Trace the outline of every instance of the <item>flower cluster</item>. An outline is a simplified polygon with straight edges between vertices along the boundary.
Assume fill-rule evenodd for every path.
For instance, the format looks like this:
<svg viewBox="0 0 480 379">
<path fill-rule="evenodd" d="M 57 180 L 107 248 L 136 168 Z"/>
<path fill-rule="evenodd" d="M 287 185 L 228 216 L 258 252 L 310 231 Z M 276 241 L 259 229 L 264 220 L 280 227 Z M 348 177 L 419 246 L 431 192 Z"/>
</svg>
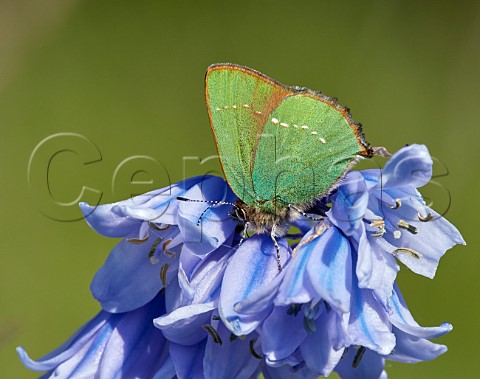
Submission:
<svg viewBox="0 0 480 379">
<path fill-rule="evenodd" d="M 395 281 L 400 261 L 414 272 L 432 278 L 440 258 L 452 245 L 465 243 L 456 228 L 426 205 L 417 189 L 430 181 L 433 163 L 425 146 L 412 144 L 392 155 L 383 170 L 350 171 L 337 189 L 327 197 L 318 200 L 310 211 L 322 220 L 314 222 L 306 217 L 292 224 L 291 233 L 278 240 L 282 271 L 277 268 L 277 250 L 269 235 L 257 234 L 242 241 L 237 225 L 229 215 L 231 207 L 220 204 L 178 201 L 177 197 L 233 202 L 237 199 L 222 178 L 211 176 L 191 178 L 172 186 L 121 202 L 95 208 L 80 204 L 88 222 L 101 235 L 122 238 L 93 279 L 91 291 L 104 309 L 61 347 L 38 361 L 31 360 L 22 348 L 18 349 L 22 361 L 29 369 L 48 372 L 45 377 L 154 378 L 257 378 L 261 372 L 265 378 L 317 378 L 335 371 L 343 378 L 386 378 L 385 359 L 412 363 L 433 359 L 446 351 L 446 347 L 429 341 L 450 331 L 452 327 L 447 323 L 434 327 L 420 327 L 410 313 Z"/>
</svg>

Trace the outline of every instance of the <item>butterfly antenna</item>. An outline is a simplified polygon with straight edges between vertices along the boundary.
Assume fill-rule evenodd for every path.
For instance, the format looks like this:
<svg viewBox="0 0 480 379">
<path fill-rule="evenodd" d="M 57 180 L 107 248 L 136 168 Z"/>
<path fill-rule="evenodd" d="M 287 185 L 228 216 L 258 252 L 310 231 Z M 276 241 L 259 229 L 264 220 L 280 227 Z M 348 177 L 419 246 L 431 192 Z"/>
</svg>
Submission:
<svg viewBox="0 0 480 379">
<path fill-rule="evenodd" d="M 279 273 L 282 269 L 282 267 L 280 259 L 280 248 L 277 241 L 275 237 L 275 233 L 276 225 L 273 225 L 270 235 L 270 237 L 272 240 L 276 249 L 277 261 L 277 265 Z"/>
<path fill-rule="evenodd" d="M 180 201 L 193 202 L 211 203 L 212 205 L 212 207 L 218 205 L 230 205 L 238 208 L 239 207 L 235 204 L 230 202 L 211 200 L 207 200 L 201 199 L 203 200 L 195 199 L 191 199 L 179 196 L 178 195 L 175 199 Z"/>
<path fill-rule="evenodd" d="M 208 203 L 213 204 L 204 209 L 204 210 L 199 217 L 197 222 L 197 226 L 199 226 L 202 219 L 206 212 L 213 207 L 223 205 L 230 205 L 237 208 L 239 207 L 235 204 L 230 202 L 211 200 L 207 200 L 191 199 L 179 196 L 178 195 L 175 199 L 180 201 L 191 202 Z"/>
<path fill-rule="evenodd" d="M 313 221 L 321 221 L 325 218 L 321 216 L 319 217 L 315 217 L 311 215 L 304 212 L 291 204 L 288 204 L 288 207 L 299 213 L 305 217 Z"/>
<path fill-rule="evenodd" d="M 197 226 L 199 226 L 203 217 L 207 211 L 213 207 L 213 205 L 211 205 L 209 206 L 203 210 L 199 217 L 197 221 Z"/>
</svg>

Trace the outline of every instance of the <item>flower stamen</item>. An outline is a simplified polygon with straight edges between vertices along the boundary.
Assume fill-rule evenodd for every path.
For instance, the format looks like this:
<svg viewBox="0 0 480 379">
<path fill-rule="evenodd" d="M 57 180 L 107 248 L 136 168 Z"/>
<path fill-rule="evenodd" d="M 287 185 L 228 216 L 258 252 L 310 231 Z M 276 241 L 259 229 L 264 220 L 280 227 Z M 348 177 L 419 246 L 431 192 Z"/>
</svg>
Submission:
<svg viewBox="0 0 480 379">
<path fill-rule="evenodd" d="M 316 327 L 313 319 L 305 317 L 304 318 L 304 327 L 307 332 L 307 333 L 312 334 L 316 331 Z"/>
<path fill-rule="evenodd" d="M 164 226 L 159 226 L 154 223 L 150 221 L 149 220 L 148 225 L 149 227 L 156 230 L 160 231 L 164 231 L 168 229 L 168 228 L 172 225 L 168 224 Z"/>
<path fill-rule="evenodd" d="M 156 264 L 160 261 L 159 260 L 155 255 L 156 250 L 160 243 L 163 239 L 163 237 L 160 237 L 155 240 L 150 249 L 148 256 L 149 259 L 152 264 Z"/>
<path fill-rule="evenodd" d="M 173 258 L 175 257 L 175 253 L 169 250 L 167 247 L 173 240 L 174 239 L 170 238 L 163 243 L 162 247 L 163 253 L 167 256 L 171 258 Z"/>
<path fill-rule="evenodd" d="M 402 204 L 402 203 L 401 199 L 397 198 L 396 200 L 395 198 L 395 205 L 391 206 L 391 209 L 395 209 L 393 210 L 400 208 Z"/>
<path fill-rule="evenodd" d="M 420 259 L 422 256 L 423 255 L 419 253 L 412 249 L 408 248 L 405 248 L 401 247 L 403 248 L 398 248 L 393 251 L 392 253 L 393 255 L 397 255 L 398 253 L 403 252 L 408 254 L 417 259 Z"/>
<path fill-rule="evenodd" d="M 372 236 L 377 237 L 381 237 L 386 233 L 386 229 L 384 227 L 382 228 L 377 232 L 373 233 Z"/>
<path fill-rule="evenodd" d="M 254 345 L 257 340 L 257 336 L 249 341 L 249 348 L 251 355 L 255 358 L 260 360 L 264 358 L 256 352 L 254 346 Z"/>
<path fill-rule="evenodd" d="M 377 220 L 371 221 L 370 225 L 373 227 L 378 228 L 384 228 L 385 224 L 383 218 L 379 217 Z"/>
<path fill-rule="evenodd" d="M 413 234 L 417 234 L 419 230 L 418 229 L 418 228 L 410 224 L 403 220 L 399 220 L 399 221 L 397 224 L 398 227 L 406 230 Z"/>
<path fill-rule="evenodd" d="M 291 305 L 290 303 L 290 307 L 287 311 L 287 314 L 290 315 L 297 316 L 300 311 L 302 307 L 302 304 L 296 304 L 292 303 Z"/>
<path fill-rule="evenodd" d="M 217 344 L 222 345 L 223 342 L 220 336 L 216 330 L 210 325 L 207 324 L 202 326 L 202 328 L 208 332 L 208 333 L 212 338 L 213 342 Z"/>
<path fill-rule="evenodd" d="M 147 234 L 143 239 L 139 238 L 130 238 L 126 239 L 127 242 L 135 244 L 141 244 L 145 242 L 149 239 L 149 235 Z"/>
<path fill-rule="evenodd" d="M 164 287 L 166 287 L 167 277 L 167 272 L 170 266 L 168 263 L 162 266 L 160 270 L 160 278 Z"/>
<path fill-rule="evenodd" d="M 431 221 L 434 217 L 435 216 L 431 213 L 429 213 L 425 216 L 424 216 L 419 213 L 417 213 L 418 219 L 422 222 L 426 222 Z"/>
<path fill-rule="evenodd" d="M 357 368 L 359 365 L 366 350 L 367 349 L 363 346 L 360 346 L 353 360 L 352 365 L 353 368 Z"/>
<path fill-rule="evenodd" d="M 376 232 L 372 234 L 372 236 L 377 237 L 382 237 L 386 232 L 384 219 L 380 217 L 377 220 L 371 221 L 370 225 L 375 228 L 376 228 L 380 229 Z"/>
</svg>

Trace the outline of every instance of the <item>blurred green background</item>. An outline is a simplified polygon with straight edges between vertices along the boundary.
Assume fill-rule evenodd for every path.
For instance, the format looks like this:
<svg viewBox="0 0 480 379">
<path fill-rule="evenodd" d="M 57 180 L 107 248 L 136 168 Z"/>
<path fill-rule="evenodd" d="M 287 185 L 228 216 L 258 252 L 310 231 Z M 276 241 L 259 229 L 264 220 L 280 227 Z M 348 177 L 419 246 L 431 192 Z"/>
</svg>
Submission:
<svg viewBox="0 0 480 379">
<path fill-rule="evenodd" d="M 203 83 L 206 66 L 216 62 L 233 62 L 253 67 L 286 84 L 307 86 L 340 98 L 340 102 L 351 107 L 354 119 L 363 123 L 369 143 L 395 150 L 407 143 L 425 143 L 438 161 L 435 168 L 440 186 L 431 185 L 426 190 L 436 209 L 442 212 L 461 230 L 469 246 L 452 249 L 442 260 L 435 280 L 417 277 L 403 266 L 398 279 L 406 299 L 419 324 L 428 326 L 450 321 L 455 330 L 439 341 L 449 346 L 449 352 L 435 361 L 415 365 L 388 363 L 389 378 L 470 378 L 478 371 L 478 270 L 480 259 L 476 251 L 480 234 L 476 228 L 478 203 L 480 140 L 478 113 L 480 97 L 480 3 L 473 1 L 291 1 L 156 1 L 0 0 L 0 116 L 1 192 L 0 285 L 0 377 L 5 378 L 32 378 L 36 376 L 22 367 L 13 348 L 22 344 L 35 359 L 59 345 L 100 309 L 89 293 L 89 282 L 116 241 L 96 235 L 83 221 L 70 221 L 82 216 L 74 203 L 83 185 L 98 191 L 89 193 L 91 203 L 101 191 L 101 203 L 111 202 L 168 184 L 165 167 L 172 182 L 219 167 L 214 163 L 200 164 L 197 158 L 185 161 L 183 157 L 207 158 L 216 153 L 204 102 Z M 133 167 L 128 158 L 140 155 L 151 157 L 133 162 L 148 173 L 138 172 L 134 180 L 153 182 L 128 186 Z M 49 173 L 50 195 L 47 191 L 46 172 L 50 155 L 64 145 L 80 154 L 62 151 L 51 161 Z M 84 137 L 50 141 L 40 143 L 55 133 L 75 133 Z M 30 157 L 39 144 L 32 162 L 29 182 L 27 178 Z M 111 183 L 116 169 L 118 180 Z"/>
</svg>

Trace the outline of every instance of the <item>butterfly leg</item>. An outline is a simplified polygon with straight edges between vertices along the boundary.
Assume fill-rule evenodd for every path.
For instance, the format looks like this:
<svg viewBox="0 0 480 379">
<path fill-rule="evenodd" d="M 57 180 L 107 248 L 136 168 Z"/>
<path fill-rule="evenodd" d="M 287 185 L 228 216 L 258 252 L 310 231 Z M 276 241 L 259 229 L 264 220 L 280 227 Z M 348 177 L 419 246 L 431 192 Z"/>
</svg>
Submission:
<svg viewBox="0 0 480 379">
<path fill-rule="evenodd" d="M 276 249 L 277 261 L 277 266 L 279 271 L 283 270 L 282 269 L 280 258 L 280 248 L 276 239 L 275 233 L 276 227 L 276 225 L 273 225 L 270 235 L 270 237 L 272 240 Z"/>
<path fill-rule="evenodd" d="M 239 241 L 238 245 L 239 247 L 248 236 L 248 223 L 247 221 L 244 225 L 244 228 L 242 232 L 240 241 Z"/>
<path fill-rule="evenodd" d="M 299 213 L 305 217 L 313 221 L 321 221 L 325 218 L 321 216 L 317 217 L 314 217 L 309 214 L 306 213 L 294 206 L 290 204 L 288 204 L 288 207 Z"/>
</svg>

